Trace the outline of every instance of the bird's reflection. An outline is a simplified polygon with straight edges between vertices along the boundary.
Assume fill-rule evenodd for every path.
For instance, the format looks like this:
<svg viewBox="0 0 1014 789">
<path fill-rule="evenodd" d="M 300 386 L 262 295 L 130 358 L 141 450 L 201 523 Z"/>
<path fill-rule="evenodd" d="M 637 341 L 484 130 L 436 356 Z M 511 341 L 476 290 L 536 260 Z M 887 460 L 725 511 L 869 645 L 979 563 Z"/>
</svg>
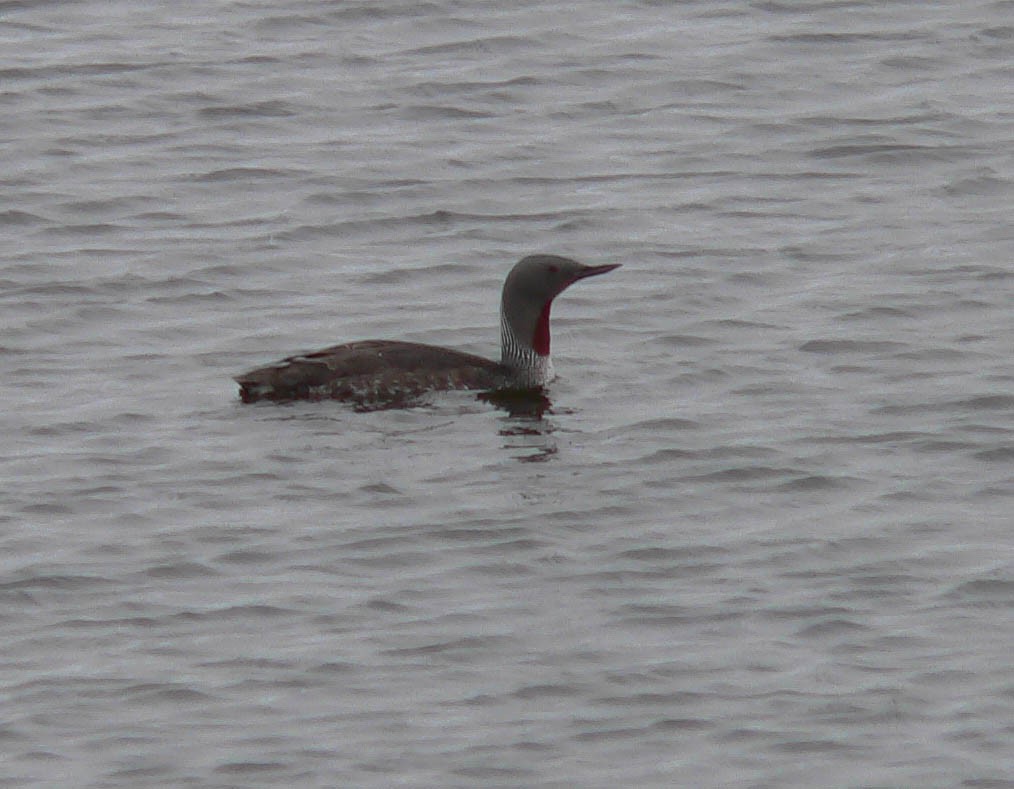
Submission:
<svg viewBox="0 0 1014 789">
<path fill-rule="evenodd" d="M 507 412 L 500 420 L 501 426 L 498 433 L 505 439 L 504 449 L 513 450 L 526 450 L 525 454 L 516 455 L 516 459 L 521 462 L 546 462 L 558 453 L 558 446 L 552 435 L 556 430 L 556 425 L 544 416 L 552 413 L 552 403 L 542 390 L 495 390 L 480 393 L 477 398 Z"/>
<path fill-rule="evenodd" d="M 551 409 L 552 403 L 542 389 L 499 389 L 481 392 L 477 395 L 479 399 L 507 412 L 512 417 L 522 417 L 537 421 L 541 420 L 544 414 Z"/>
</svg>

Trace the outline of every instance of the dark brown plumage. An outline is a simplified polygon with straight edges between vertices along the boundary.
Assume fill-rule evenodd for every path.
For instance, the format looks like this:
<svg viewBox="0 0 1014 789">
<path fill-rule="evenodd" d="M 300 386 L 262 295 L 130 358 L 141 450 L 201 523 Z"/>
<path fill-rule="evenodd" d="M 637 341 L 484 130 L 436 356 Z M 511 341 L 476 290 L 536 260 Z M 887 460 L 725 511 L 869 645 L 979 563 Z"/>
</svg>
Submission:
<svg viewBox="0 0 1014 789">
<path fill-rule="evenodd" d="M 277 401 L 331 399 L 367 403 L 410 399 L 430 390 L 463 389 L 494 389 L 505 386 L 510 372 L 500 364 L 479 356 L 436 346 L 392 340 L 366 340 L 335 346 L 310 353 L 287 358 L 236 377 L 242 400 L 248 403 L 263 399 Z"/>
</svg>

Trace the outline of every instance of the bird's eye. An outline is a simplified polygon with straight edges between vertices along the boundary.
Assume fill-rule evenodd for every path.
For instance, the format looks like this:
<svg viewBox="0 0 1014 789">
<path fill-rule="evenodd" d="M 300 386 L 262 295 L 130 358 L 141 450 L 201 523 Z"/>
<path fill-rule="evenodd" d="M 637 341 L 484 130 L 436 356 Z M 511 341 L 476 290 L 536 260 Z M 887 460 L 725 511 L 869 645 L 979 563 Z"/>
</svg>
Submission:
<svg viewBox="0 0 1014 789">
<path fill-rule="evenodd" d="M 557 273 L 559 272 L 559 268 L 556 264 L 551 264 L 548 268 L 548 270 L 552 273 Z"/>
</svg>

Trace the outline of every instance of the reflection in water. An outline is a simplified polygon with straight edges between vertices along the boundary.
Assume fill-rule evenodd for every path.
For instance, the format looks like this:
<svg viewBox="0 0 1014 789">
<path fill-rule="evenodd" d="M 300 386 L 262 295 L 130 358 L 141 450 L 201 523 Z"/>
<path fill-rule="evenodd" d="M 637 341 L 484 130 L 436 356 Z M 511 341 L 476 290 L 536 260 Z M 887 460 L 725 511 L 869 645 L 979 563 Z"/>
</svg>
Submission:
<svg viewBox="0 0 1014 789">
<path fill-rule="evenodd" d="M 481 392 L 477 395 L 478 399 L 488 403 L 508 412 L 511 417 L 526 417 L 539 422 L 545 412 L 551 409 L 552 403 L 541 389 L 501 389 Z"/>
<path fill-rule="evenodd" d="M 551 436 L 556 430 L 556 424 L 543 418 L 546 413 L 552 413 L 552 403 L 542 390 L 497 390 L 480 393 L 477 398 L 507 412 L 507 416 L 501 418 L 502 425 L 498 433 L 505 438 L 505 448 L 513 450 L 529 450 L 528 454 L 519 455 L 515 458 L 521 462 L 545 462 L 558 453 L 557 443 Z"/>
</svg>

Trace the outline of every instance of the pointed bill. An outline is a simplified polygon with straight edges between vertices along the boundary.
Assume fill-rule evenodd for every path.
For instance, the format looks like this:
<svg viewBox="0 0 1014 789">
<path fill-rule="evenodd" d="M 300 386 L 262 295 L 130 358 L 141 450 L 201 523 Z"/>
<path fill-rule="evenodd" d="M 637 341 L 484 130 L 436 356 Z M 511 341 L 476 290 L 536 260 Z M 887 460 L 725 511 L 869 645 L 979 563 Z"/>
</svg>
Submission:
<svg viewBox="0 0 1014 789">
<path fill-rule="evenodd" d="M 608 273 L 618 268 L 623 264 L 605 264 L 607 265 L 591 266 L 587 266 L 578 272 L 575 278 L 575 282 L 577 280 Z"/>
</svg>

